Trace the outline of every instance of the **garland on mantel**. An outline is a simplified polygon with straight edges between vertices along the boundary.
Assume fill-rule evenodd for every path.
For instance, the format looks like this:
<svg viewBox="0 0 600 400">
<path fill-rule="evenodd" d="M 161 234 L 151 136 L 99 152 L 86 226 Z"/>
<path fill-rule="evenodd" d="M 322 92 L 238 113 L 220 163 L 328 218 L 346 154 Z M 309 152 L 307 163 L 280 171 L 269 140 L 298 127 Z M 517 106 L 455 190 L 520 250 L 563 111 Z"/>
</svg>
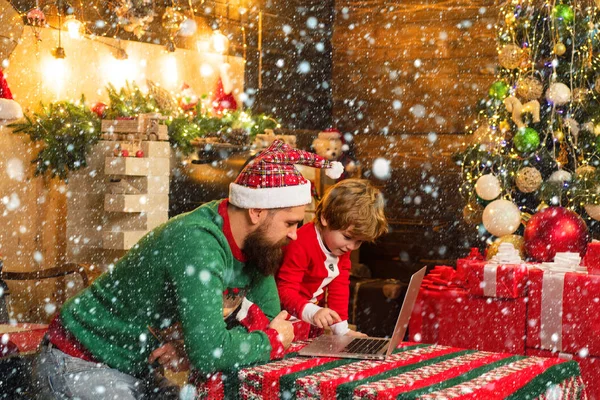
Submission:
<svg viewBox="0 0 600 400">
<path fill-rule="evenodd" d="M 15 134 L 24 134 L 29 136 L 31 140 L 40 150 L 32 162 L 36 165 L 35 175 L 45 174 L 67 181 L 69 172 L 88 166 L 86 160 L 93 146 L 101 139 L 101 119 L 133 118 L 142 113 L 156 112 L 168 117 L 166 121 L 171 146 L 184 156 L 189 154 L 196 149 L 192 143 L 197 138 L 211 136 L 216 137 L 220 142 L 244 145 L 249 145 L 257 134 L 281 126 L 274 118 L 263 114 L 253 115 L 247 111 L 226 112 L 221 115 L 213 115 L 199 102 L 191 111 L 185 111 L 179 107 L 177 100 L 167 91 L 149 82 L 150 90 L 147 94 L 142 92 L 137 85 L 127 83 L 125 87 L 118 91 L 111 85 L 107 86 L 110 104 L 97 103 L 90 108 L 86 104 L 83 95 L 79 101 L 61 101 L 48 104 L 41 104 L 40 111 L 25 116 L 23 120 L 8 125 Z"/>
</svg>

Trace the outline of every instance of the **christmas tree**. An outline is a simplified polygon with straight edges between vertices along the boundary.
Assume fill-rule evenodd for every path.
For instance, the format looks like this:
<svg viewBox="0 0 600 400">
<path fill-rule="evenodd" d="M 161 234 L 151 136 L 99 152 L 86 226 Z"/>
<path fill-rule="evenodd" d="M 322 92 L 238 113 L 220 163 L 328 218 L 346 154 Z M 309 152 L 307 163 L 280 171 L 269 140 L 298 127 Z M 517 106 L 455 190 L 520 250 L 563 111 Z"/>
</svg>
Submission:
<svg viewBox="0 0 600 400">
<path fill-rule="evenodd" d="M 499 66 L 496 80 L 489 89 L 489 96 L 482 100 L 478 120 L 474 127 L 474 144 L 457 156 L 463 175 L 463 184 L 460 190 L 467 202 L 463 214 L 466 221 L 478 227 L 480 238 L 496 246 L 503 241 L 512 243 L 531 259 L 545 261 L 557 251 L 577 251 L 583 254 L 587 240 L 600 233 L 600 147 L 600 12 L 597 5 L 600 0 L 546 1 L 512 0 L 501 7 L 497 33 Z M 559 239 L 556 232 L 545 232 L 551 254 L 540 254 L 527 245 L 534 229 L 550 231 L 556 226 L 564 231 L 567 220 L 576 226 L 577 232 L 568 238 Z M 548 212 L 547 207 L 559 211 L 566 220 Z M 555 225 L 539 224 L 553 218 Z"/>
</svg>

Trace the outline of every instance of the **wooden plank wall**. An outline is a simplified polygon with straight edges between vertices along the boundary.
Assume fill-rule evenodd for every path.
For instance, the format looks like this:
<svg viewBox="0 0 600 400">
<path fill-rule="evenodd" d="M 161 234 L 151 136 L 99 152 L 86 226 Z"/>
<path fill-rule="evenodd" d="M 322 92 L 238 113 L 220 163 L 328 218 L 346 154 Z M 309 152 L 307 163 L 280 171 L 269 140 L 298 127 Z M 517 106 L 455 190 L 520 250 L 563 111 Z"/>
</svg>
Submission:
<svg viewBox="0 0 600 400">
<path fill-rule="evenodd" d="M 462 133 L 466 122 L 474 115 L 476 103 L 487 91 L 492 79 L 497 58 L 494 26 L 498 11 L 492 0 L 405 0 L 401 2 L 382 0 L 357 1 L 340 0 L 335 3 L 336 14 L 333 40 L 333 103 L 334 120 L 340 129 L 359 133 L 420 134 L 434 131 L 440 133 Z"/>
<path fill-rule="evenodd" d="M 477 102 L 485 96 L 494 76 L 497 59 L 494 24 L 499 10 L 492 0 L 407 0 L 400 2 L 381 0 L 358 1 L 338 0 L 335 4 L 335 27 L 332 41 L 333 53 L 333 108 L 334 122 L 343 132 L 354 132 L 356 153 L 368 174 L 374 159 L 382 157 L 391 162 L 391 177 L 385 181 L 370 177 L 383 191 L 387 200 L 387 214 L 391 223 L 391 232 L 376 245 L 364 245 L 361 249 L 361 262 L 367 263 L 376 277 L 392 277 L 406 279 L 410 273 L 423 265 L 450 264 L 467 252 L 470 246 L 476 245 L 474 228 L 465 225 L 462 220 L 463 203 L 458 192 L 460 169 L 451 162 L 451 154 L 471 139 L 464 136 L 465 126 L 474 119 Z"/>
<path fill-rule="evenodd" d="M 257 13 L 253 12 L 250 17 L 252 25 L 248 32 L 248 53 L 245 78 L 247 92 L 254 101 L 252 105 L 253 111 L 266 113 L 277 116 L 281 121 L 283 127 L 290 129 L 307 129 L 322 130 L 332 125 L 332 85 L 331 81 L 332 57 L 331 38 L 333 31 L 333 0 L 264 0 L 259 7 L 263 10 L 262 39 L 262 88 L 259 89 L 258 76 L 259 70 Z M 311 70 L 305 73 L 300 71 L 302 65 L 308 65 Z M 313 21 L 317 23 L 316 27 L 310 28 Z"/>
</svg>

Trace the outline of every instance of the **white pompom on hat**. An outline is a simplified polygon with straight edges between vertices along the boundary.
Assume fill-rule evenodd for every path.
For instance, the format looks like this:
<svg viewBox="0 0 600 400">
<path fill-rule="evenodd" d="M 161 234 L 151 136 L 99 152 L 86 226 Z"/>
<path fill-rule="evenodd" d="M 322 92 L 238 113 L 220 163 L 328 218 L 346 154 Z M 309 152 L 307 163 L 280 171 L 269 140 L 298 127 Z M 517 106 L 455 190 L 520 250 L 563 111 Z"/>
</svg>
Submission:
<svg viewBox="0 0 600 400">
<path fill-rule="evenodd" d="M 246 208 L 255 208 L 268 209 L 294 207 L 308 204 L 312 201 L 311 188 L 311 183 L 296 169 L 295 164 L 326 169 L 326 175 L 333 179 L 339 178 L 344 170 L 343 164 L 335 161 L 330 161 L 316 154 L 306 151 L 294 149 L 280 140 L 275 140 L 269 147 L 260 153 L 243 169 L 234 182 L 230 184 L 229 202 L 237 207 Z"/>
</svg>

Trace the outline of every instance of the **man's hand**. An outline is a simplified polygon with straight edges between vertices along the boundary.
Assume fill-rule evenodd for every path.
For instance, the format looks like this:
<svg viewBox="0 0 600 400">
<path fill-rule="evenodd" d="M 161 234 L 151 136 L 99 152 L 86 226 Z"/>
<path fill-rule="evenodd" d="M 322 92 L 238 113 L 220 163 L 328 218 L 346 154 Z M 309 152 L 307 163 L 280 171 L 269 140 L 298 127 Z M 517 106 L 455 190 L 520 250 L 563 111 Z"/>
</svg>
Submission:
<svg viewBox="0 0 600 400">
<path fill-rule="evenodd" d="M 294 333 L 292 323 L 285 319 L 288 317 L 288 313 L 285 311 L 281 311 L 271 322 L 268 327 L 274 329 L 278 332 L 280 340 L 286 350 L 291 344 L 294 337 Z"/>
<path fill-rule="evenodd" d="M 148 359 L 149 364 L 153 364 L 157 359 L 159 364 L 174 372 L 188 371 L 190 367 L 190 363 L 184 350 L 182 341 L 171 341 L 154 350 L 150 355 Z"/>
<path fill-rule="evenodd" d="M 369 337 L 365 334 L 364 333 L 352 330 L 350 330 L 344 335 L 347 336 L 359 338 Z"/>
<path fill-rule="evenodd" d="M 323 308 L 318 311 L 314 314 L 313 320 L 316 326 L 320 328 L 325 328 L 334 324 L 342 321 L 338 313 L 333 310 L 329 308 Z"/>
</svg>

